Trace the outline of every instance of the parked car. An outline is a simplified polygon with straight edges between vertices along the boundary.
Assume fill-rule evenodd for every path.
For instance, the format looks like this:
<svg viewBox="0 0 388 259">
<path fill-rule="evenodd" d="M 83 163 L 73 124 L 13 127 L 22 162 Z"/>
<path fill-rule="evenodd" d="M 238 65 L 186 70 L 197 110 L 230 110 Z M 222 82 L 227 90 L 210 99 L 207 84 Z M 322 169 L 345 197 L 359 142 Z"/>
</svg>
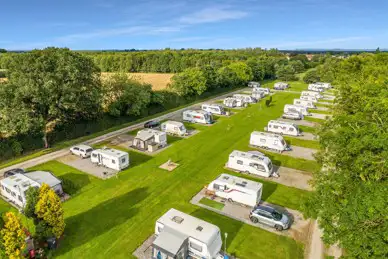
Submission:
<svg viewBox="0 0 388 259">
<path fill-rule="evenodd" d="M 283 113 L 282 118 L 285 119 L 299 120 L 303 119 L 303 115 L 299 114 L 301 113 L 291 112 L 285 112 L 287 113 Z"/>
<path fill-rule="evenodd" d="M 12 176 L 16 174 L 24 174 L 25 172 L 25 170 L 20 168 L 16 168 L 14 169 L 9 170 L 5 172 L 4 173 L 4 177 L 7 178 L 7 177 Z"/>
<path fill-rule="evenodd" d="M 160 122 L 155 120 L 150 120 L 152 121 L 149 121 L 144 124 L 144 128 L 155 128 L 160 126 Z"/>
<path fill-rule="evenodd" d="M 89 146 L 85 145 L 78 145 L 70 148 L 70 152 L 74 155 L 80 156 L 81 158 L 85 158 L 90 157 L 91 154 L 93 150 L 93 148 Z"/>
<path fill-rule="evenodd" d="M 285 214 L 280 212 L 274 208 L 267 205 L 266 206 L 262 205 L 258 205 L 258 206 L 254 208 L 251 212 L 249 217 L 252 222 L 255 223 L 261 223 L 275 228 L 276 230 L 281 231 L 289 228 L 290 226 L 290 218 Z"/>
</svg>

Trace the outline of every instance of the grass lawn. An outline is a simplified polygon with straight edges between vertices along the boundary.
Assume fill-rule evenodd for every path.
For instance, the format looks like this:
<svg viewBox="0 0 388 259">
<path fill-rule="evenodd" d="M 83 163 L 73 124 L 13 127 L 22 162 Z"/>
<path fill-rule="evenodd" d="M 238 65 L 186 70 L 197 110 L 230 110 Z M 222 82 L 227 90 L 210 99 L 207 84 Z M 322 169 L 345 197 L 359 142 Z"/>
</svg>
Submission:
<svg viewBox="0 0 388 259">
<path fill-rule="evenodd" d="M 318 103 L 313 103 L 318 107 L 323 107 L 332 108 L 333 106 L 333 105 L 321 103 L 317 102 Z"/>
<path fill-rule="evenodd" d="M 207 206 L 214 208 L 218 210 L 222 210 L 225 205 L 219 202 L 206 198 L 202 198 L 199 202 L 200 203 Z"/>
<path fill-rule="evenodd" d="M 302 130 L 302 132 L 316 133 L 314 132 L 316 132 L 316 128 L 306 126 L 300 125 L 298 125 L 298 128 Z"/>
<path fill-rule="evenodd" d="M 332 111 L 330 110 L 321 110 L 313 109 L 315 110 L 311 110 L 309 111 L 313 113 L 324 114 L 332 114 Z"/>
<path fill-rule="evenodd" d="M 305 140 L 303 139 L 290 137 L 284 136 L 285 139 L 287 143 L 293 146 L 297 146 L 309 148 L 315 149 L 319 149 L 320 146 L 318 141 L 310 140 Z"/>
<path fill-rule="evenodd" d="M 292 168 L 308 172 L 312 172 L 316 171 L 320 169 L 320 167 L 316 161 L 308 160 L 300 158 L 296 158 L 289 156 L 284 155 L 277 153 L 269 152 L 264 150 L 260 150 L 260 152 L 264 153 L 268 157 L 271 159 L 272 163 L 276 165 L 285 167 Z"/>
<path fill-rule="evenodd" d="M 320 119 L 307 116 L 306 116 L 303 118 L 307 121 L 310 121 L 315 122 L 321 124 L 322 124 L 326 121 L 324 119 Z"/>
<path fill-rule="evenodd" d="M 124 258 L 132 257 L 132 252 L 154 232 L 155 221 L 170 208 L 175 208 L 218 225 L 223 232 L 228 232 L 228 252 L 233 253 L 240 258 L 303 258 L 303 245 L 292 239 L 249 226 L 199 207 L 189 203 L 190 199 L 206 185 L 217 177 L 221 173 L 226 171 L 222 168 L 233 150 L 248 150 L 250 133 L 255 130 L 262 130 L 269 120 L 277 118 L 282 114 L 284 104 L 291 103 L 297 94 L 283 93 L 273 95 L 272 105 L 268 107 L 257 104 L 251 106 L 228 118 L 223 118 L 210 127 L 202 126 L 201 132 L 189 138 L 178 141 L 174 145 L 153 157 L 149 157 L 142 154 L 130 153 L 131 167 L 121 172 L 118 177 L 105 180 L 95 180 L 82 188 L 71 199 L 64 203 L 66 225 L 65 238 L 54 255 L 59 258 Z M 270 182 L 265 182 L 263 199 L 287 207 L 300 208 L 308 192 Z M 270 157 L 274 163 L 307 171 L 312 171 L 319 166 L 315 162 L 271 153 Z M 173 172 L 168 172 L 157 167 L 169 159 L 180 164 Z M 56 174 L 63 174 L 64 167 L 56 163 L 37 166 L 50 170 Z"/>
</svg>

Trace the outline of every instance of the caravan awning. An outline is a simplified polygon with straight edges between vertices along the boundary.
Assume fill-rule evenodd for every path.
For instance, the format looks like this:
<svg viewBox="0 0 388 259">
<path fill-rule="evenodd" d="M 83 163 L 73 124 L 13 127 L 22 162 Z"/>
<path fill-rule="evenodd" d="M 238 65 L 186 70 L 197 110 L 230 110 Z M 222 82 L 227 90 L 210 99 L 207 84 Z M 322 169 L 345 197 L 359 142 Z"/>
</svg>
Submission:
<svg viewBox="0 0 388 259">
<path fill-rule="evenodd" d="M 165 226 L 159 235 L 155 240 L 153 243 L 153 246 L 160 248 L 165 251 L 166 251 L 172 255 L 176 255 L 177 254 L 184 243 L 188 238 L 188 236 L 174 230 L 170 228 Z"/>
</svg>

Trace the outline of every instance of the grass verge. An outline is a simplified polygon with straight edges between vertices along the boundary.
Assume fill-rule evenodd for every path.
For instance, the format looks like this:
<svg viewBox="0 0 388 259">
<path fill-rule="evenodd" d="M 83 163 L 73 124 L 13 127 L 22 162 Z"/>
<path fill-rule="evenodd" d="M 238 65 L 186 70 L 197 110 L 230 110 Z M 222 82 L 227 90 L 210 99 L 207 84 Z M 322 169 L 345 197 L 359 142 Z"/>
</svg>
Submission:
<svg viewBox="0 0 388 259">
<path fill-rule="evenodd" d="M 206 198 L 202 198 L 199 202 L 200 203 L 207 206 L 214 208 L 218 210 L 222 210 L 223 209 L 225 205 L 219 202 Z"/>
<path fill-rule="evenodd" d="M 307 140 L 296 138 L 284 136 L 284 138 L 288 144 L 292 145 L 293 146 L 297 146 L 309 148 L 314 149 L 319 149 L 320 147 L 320 146 L 318 141 L 311 140 Z"/>
</svg>

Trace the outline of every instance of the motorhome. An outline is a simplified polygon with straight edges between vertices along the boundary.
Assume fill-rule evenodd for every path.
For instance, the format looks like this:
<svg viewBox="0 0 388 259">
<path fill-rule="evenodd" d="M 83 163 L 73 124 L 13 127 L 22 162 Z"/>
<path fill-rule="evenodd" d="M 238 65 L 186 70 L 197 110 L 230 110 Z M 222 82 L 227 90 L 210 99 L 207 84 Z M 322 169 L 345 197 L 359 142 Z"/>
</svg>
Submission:
<svg viewBox="0 0 388 259">
<path fill-rule="evenodd" d="M 257 92 L 261 92 L 265 94 L 263 95 L 269 95 L 270 93 L 270 89 L 268 88 L 263 88 L 259 87 L 261 88 L 254 88 L 252 89 L 252 93 Z"/>
<path fill-rule="evenodd" d="M 237 99 L 242 99 L 244 102 L 249 103 L 256 103 L 257 101 L 256 99 L 251 96 L 247 94 L 234 94 L 233 97 Z"/>
<path fill-rule="evenodd" d="M 294 99 L 294 100 L 293 104 L 295 105 L 304 106 L 310 109 L 315 109 L 317 108 L 312 101 L 305 100 L 299 99 Z"/>
<path fill-rule="evenodd" d="M 216 104 L 202 104 L 201 107 L 201 109 L 205 111 L 213 114 L 222 115 L 226 115 L 227 112 L 225 110 L 223 106 Z"/>
<path fill-rule="evenodd" d="M 268 132 L 277 133 L 282 135 L 299 136 L 301 135 L 301 132 L 297 125 L 292 123 L 281 121 L 274 120 L 270 120 L 268 123 L 267 127 L 264 128 L 264 130 Z"/>
<path fill-rule="evenodd" d="M 151 152 L 157 151 L 156 150 L 164 147 L 167 146 L 167 136 L 166 132 L 152 129 L 144 129 L 139 131 L 138 131 L 135 138 L 133 139 L 131 148 L 132 147 L 141 150 L 145 150 Z"/>
<path fill-rule="evenodd" d="M 262 183 L 257 182 L 234 176 L 227 174 L 221 174 L 218 178 L 211 182 L 207 187 L 207 191 L 212 192 L 217 196 L 226 199 L 231 202 L 235 202 L 252 207 L 254 207 L 260 202 L 262 194 L 263 187 Z"/>
<path fill-rule="evenodd" d="M 231 169 L 236 170 L 240 172 L 245 172 L 247 173 L 265 177 L 270 177 L 273 173 L 273 166 L 271 160 L 263 154 L 257 151 L 247 152 L 240 151 L 234 150 L 230 155 L 226 166 Z"/>
<path fill-rule="evenodd" d="M 187 130 L 182 122 L 172 121 L 168 120 L 170 121 L 163 122 L 161 125 L 161 130 L 167 133 L 174 135 L 183 136 L 187 134 Z"/>
<path fill-rule="evenodd" d="M 91 158 L 91 162 L 97 164 L 97 165 L 106 167 L 115 170 L 119 171 L 128 167 L 129 165 L 129 154 L 126 152 L 114 149 L 108 148 L 101 148 L 103 149 L 98 149 L 93 151 L 90 158 Z"/>
<path fill-rule="evenodd" d="M 287 83 L 282 82 L 278 82 L 274 84 L 274 89 L 277 90 L 284 90 L 288 88 L 289 88 L 289 84 Z"/>
<path fill-rule="evenodd" d="M 193 123 L 212 124 L 214 121 L 211 113 L 201 110 L 187 110 L 183 112 L 183 121 L 185 121 Z"/>
<path fill-rule="evenodd" d="M 302 91 L 301 94 L 301 96 L 308 96 L 317 97 L 315 98 L 319 99 L 324 97 L 318 92 L 310 91 Z"/>
<path fill-rule="evenodd" d="M 175 259 L 192 258 L 219 259 L 224 258 L 221 254 L 222 245 L 221 232 L 217 226 L 172 208 L 156 221 L 155 228 L 155 232 L 156 238 L 151 245 L 152 249 L 151 256 L 152 259 L 168 258 Z"/>
<path fill-rule="evenodd" d="M 262 85 L 258 82 L 250 81 L 252 82 L 248 82 L 248 87 L 255 88 L 257 88 L 261 86 Z"/>
<path fill-rule="evenodd" d="M 251 133 L 250 140 L 250 145 L 261 148 L 266 149 L 273 150 L 279 152 L 281 152 L 291 150 L 289 146 L 287 144 L 282 136 L 275 134 L 271 133 L 255 131 Z"/>
<path fill-rule="evenodd" d="M 1 189 L 0 190 L 1 195 L 7 199 L 10 202 L 16 205 L 21 208 L 25 206 L 27 202 L 26 191 L 31 187 L 36 188 L 40 188 L 43 183 L 47 184 L 60 197 L 63 193 L 62 184 L 61 180 L 55 177 L 52 173 L 45 171 L 33 171 L 22 174 L 18 173 L 0 180 Z"/>
<path fill-rule="evenodd" d="M 243 99 L 239 99 L 232 97 L 229 97 L 225 98 L 223 102 L 225 106 L 230 108 L 239 107 L 246 107 L 247 105 L 247 104 Z"/>
<path fill-rule="evenodd" d="M 310 101 L 314 103 L 318 102 L 318 98 L 317 98 L 313 96 L 300 96 L 300 98 L 301 100 Z"/>
<path fill-rule="evenodd" d="M 309 84 L 308 86 L 308 90 L 311 91 L 319 92 L 323 92 L 326 88 L 324 87 L 320 84 L 314 83 L 316 84 Z"/>
<path fill-rule="evenodd" d="M 310 116 L 311 114 L 308 109 L 307 107 L 303 106 L 287 104 L 284 107 L 284 111 L 285 113 L 290 112 L 298 112 L 305 116 Z"/>
</svg>

